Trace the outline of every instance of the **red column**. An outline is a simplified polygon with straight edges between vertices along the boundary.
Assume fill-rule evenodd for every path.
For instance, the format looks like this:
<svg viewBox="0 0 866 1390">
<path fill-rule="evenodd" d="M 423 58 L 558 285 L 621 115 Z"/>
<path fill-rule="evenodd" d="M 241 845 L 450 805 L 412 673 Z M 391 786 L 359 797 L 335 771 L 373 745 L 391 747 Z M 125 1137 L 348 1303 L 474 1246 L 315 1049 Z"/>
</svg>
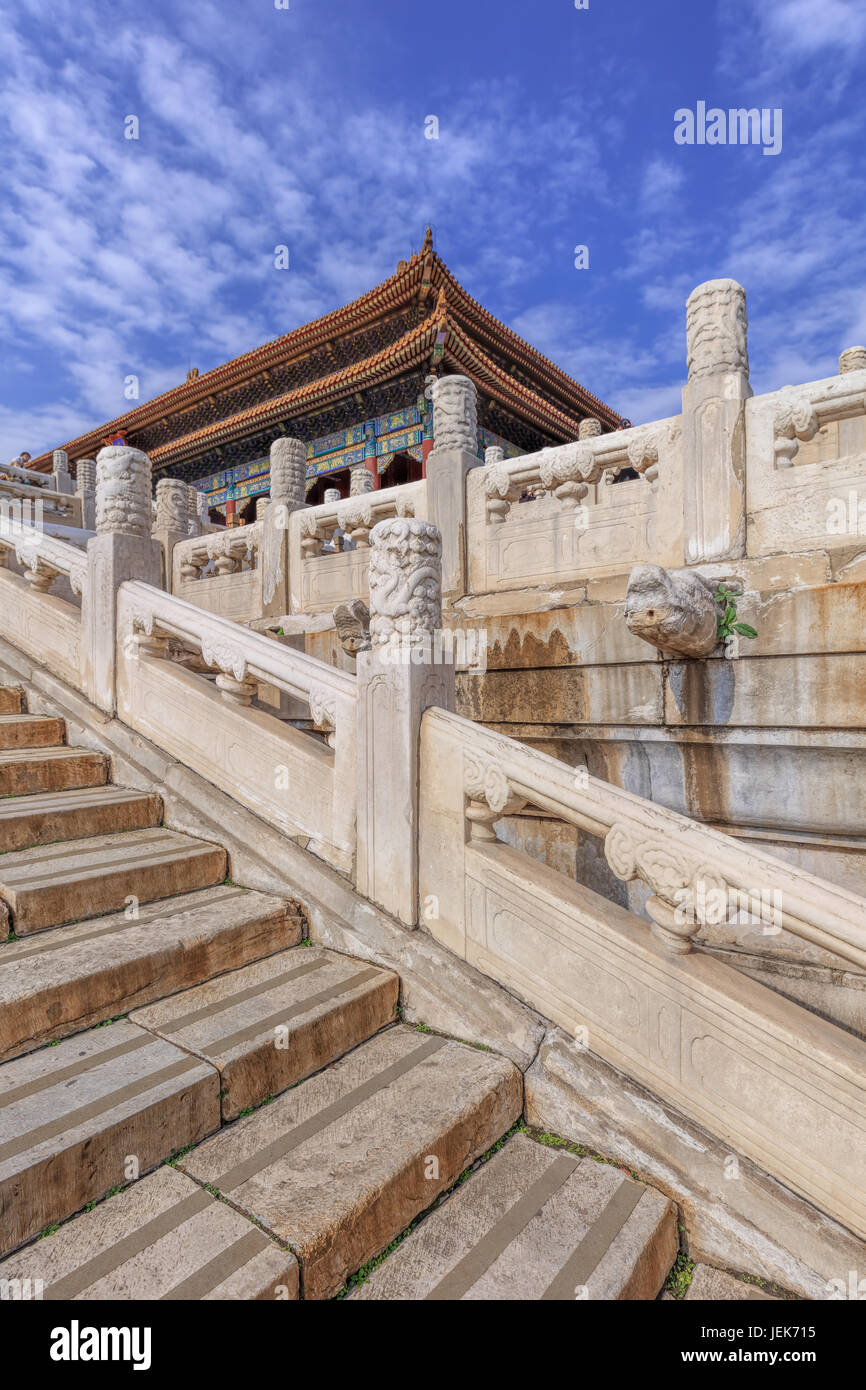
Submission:
<svg viewBox="0 0 866 1390">
<path fill-rule="evenodd" d="M 418 407 L 423 428 L 422 443 L 422 477 L 426 479 L 426 465 L 428 456 L 434 447 L 433 430 L 433 418 L 432 403 L 423 396 L 419 398 Z"/>
<path fill-rule="evenodd" d="M 374 481 L 374 490 L 379 490 L 381 486 L 381 478 L 378 467 L 378 461 L 376 453 L 376 444 L 375 437 L 372 433 L 366 437 L 364 465 L 367 470 L 372 473 Z"/>
</svg>

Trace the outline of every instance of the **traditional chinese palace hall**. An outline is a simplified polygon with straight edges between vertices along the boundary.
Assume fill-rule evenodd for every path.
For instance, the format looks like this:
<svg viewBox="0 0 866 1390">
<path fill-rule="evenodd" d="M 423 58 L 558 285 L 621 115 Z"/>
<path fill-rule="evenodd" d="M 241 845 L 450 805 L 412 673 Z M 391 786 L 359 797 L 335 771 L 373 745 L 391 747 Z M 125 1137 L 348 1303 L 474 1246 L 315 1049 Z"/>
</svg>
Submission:
<svg viewBox="0 0 866 1390">
<path fill-rule="evenodd" d="M 70 461 L 93 457 L 104 444 L 121 440 L 148 453 L 156 477 L 179 477 L 207 493 L 212 519 L 233 524 L 253 518 L 257 499 L 269 493 L 268 454 L 271 441 L 284 434 L 307 442 L 307 501 L 320 502 L 327 487 L 349 494 L 351 470 L 363 466 L 373 473 L 376 488 L 420 479 L 433 441 L 429 378 L 455 372 L 472 378 L 478 391 L 480 450 L 499 444 L 507 457 L 578 438 L 580 420 L 595 416 L 606 431 L 621 423 L 612 410 L 491 315 L 464 290 L 435 251 L 429 228 L 421 250 L 399 265 L 392 276 L 351 303 L 204 374 L 191 372 L 184 383 L 65 445 Z M 50 452 L 29 465 L 50 470 Z"/>
</svg>

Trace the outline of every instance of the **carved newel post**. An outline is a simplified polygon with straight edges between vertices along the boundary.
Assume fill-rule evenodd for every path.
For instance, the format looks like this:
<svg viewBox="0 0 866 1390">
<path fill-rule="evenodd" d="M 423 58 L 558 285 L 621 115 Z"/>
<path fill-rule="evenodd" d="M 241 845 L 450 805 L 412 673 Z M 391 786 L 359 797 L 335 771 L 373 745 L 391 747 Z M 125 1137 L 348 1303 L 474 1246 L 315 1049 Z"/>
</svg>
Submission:
<svg viewBox="0 0 866 1390">
<path fill-rule="evenodd" d="M 53 451 L 53 491 L 64 494 L 72 494 L 74 490 L 74 485 L 69 469 L 67 452 L 61 449 Z"/>
<path fill-rule="evenodd" d="M 283 436 L 272 442 L 270 450 L 270 502 L 262 519 L 261 563 L 262 567 L 262 616 L 282 615 L 291 611 L 289 584 L 289 519 L 292 513 L 306 507 L 306 445 L 302 440 Z"/>
<path fill-rule="evenodd" d="M 407 517 L 380 521 L 370 532 L 370 648 L 357 653 L 358 707 L 357 744 L 357 890 L 398 917 L 406 926 L 418 924 L 418 794 L 420 729 L 423 713 L 431 704 L 453 710 L 455 682 L 453 661 L 444 661 L 438 638 L 441 628 L 441 535 L 433 524 Z"/>
<path fill-rule="evenodd" d="M 96 523 L 96 462 L 92 459 L 80 459 L 76 465 L 76 494 L 79 500 L 81 509 L 81 524 L 83 530 L 94 531 Z"/>
<path fill-rule="evenodd" d="M 839 374 L 843 375 L 866 369 L 866 347 L 857 345 L 844 350 L 840 355 L 838 361 Z"/>
<path fill-rule="evenodd" d="M 374 491 L 375 481 L 372 472 L 365 467 L 361 466 L 350 470 L 350 497 L 360 496 Z"/>
<path fill-rule="evenodd" d="M 430 519 L 440 530 L 442 537 L 442 553 L 443 593 L 446 599 L 461 596 L 466 592 L 466 475 L 470 468 L 478 466 L 477 395 L 475 385 L 469 377 L 449 374 L 432 382 L 434 444 L 426 464 L 428 510 Z"/>
<path fill-rule="evenodd" d="M 199 512 L 199 491 L 194 485 L 187 485 L 188 536 L 192 537 L 201 535 L 201 522 Z"/>
<path fill-rule="evenodd" d="M 101 450 L 96 459 L 96 535 L 87 544 L 88 561 L 86 582 L 83 594 L 82 615 L 87 650 L 86 667 L 87 692 L 91 700 L 105 711 L 113 713 L 115 708 L 117 592 L 121 584 L 129 580 L 139 580 L 159 588 L 161 569 L 161 548 L 151 535 L 151 465 L 147 454 L 127 446 L 111 446 Z"/>
<path fill-rule="evenodd" d="M 159 542 L 162 552 L 162 588 L 172 592 L 172 565 L 174 548 L 179 542 L 189 537 L 189 505 L 187 484 L 180 480 L 167 478 L 159 481 L 156 486 L 156 517 L 153 532 L 154 538 Z"/>
<path fill-rule="evenodd" d="M 687 301 L 687 347 L 688 383 L 683 392 L 684 505 L 685 509 L 685 562 L 694 563 L 741 557 L 745 552 L 745 402 L 752 394 L 749 379 L 745 290 L 733 279 L 709 280 L 695 289 Z"/>
</svg>

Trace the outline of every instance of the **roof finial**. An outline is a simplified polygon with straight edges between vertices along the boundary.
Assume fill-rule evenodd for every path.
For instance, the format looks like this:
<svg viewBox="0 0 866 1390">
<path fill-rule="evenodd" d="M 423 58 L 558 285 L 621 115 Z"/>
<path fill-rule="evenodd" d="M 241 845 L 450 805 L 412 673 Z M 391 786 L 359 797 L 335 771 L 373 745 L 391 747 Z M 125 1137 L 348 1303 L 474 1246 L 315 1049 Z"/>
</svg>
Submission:
<svg viewBox="0 0 866 1390">
<path fill-rule="evenodd" d="M 422 248 L 422 255 L 433 252 L 433 237 L 431 225 L 428 225 L 426 231 Z"/>
</svg>

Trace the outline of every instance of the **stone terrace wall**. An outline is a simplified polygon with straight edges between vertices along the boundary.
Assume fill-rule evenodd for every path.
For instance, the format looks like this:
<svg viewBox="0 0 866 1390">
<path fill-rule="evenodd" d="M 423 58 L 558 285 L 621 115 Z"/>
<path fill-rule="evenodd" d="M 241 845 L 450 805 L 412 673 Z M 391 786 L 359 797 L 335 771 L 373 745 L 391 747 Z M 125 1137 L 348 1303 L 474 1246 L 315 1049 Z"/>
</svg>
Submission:
<svg viewBox="0 0 866 1390">
<path fill-rule="evenodd" d="M 690 296 L 687 323 L 689 377 L 678 417 L 474 470 L 467 478 L 469 584 L 452 606 L 453 625 L 486 631 L 487 668 L 458 674 L 459 712 L 659 804 L 705 821 L 857 892 L 866 889 L 866 490 L 866 351 L 843 353 L 839 375 L 753 397 L 749 386 L 744 292 L 732 282 L 711 282 Z M 701 660 L 671 658 L 628 630 L 624 614 L 630 571 L 642 563 L 686 568 L 738 592 L 737 617 L 758 631 Z M 717 951 L 736 950 L 757 973 L 773 968 L 774 984 L 866 1032 L 866 978 L 832 976 L 837 962 L 745 926 L 725 924 L 705 933 Z M 640 908 L 641 888 L 616 882 L 593 848 L 559 820 L 526 813 L 504 822 L 508 839 L 625 905 Z"/>
</svg>

